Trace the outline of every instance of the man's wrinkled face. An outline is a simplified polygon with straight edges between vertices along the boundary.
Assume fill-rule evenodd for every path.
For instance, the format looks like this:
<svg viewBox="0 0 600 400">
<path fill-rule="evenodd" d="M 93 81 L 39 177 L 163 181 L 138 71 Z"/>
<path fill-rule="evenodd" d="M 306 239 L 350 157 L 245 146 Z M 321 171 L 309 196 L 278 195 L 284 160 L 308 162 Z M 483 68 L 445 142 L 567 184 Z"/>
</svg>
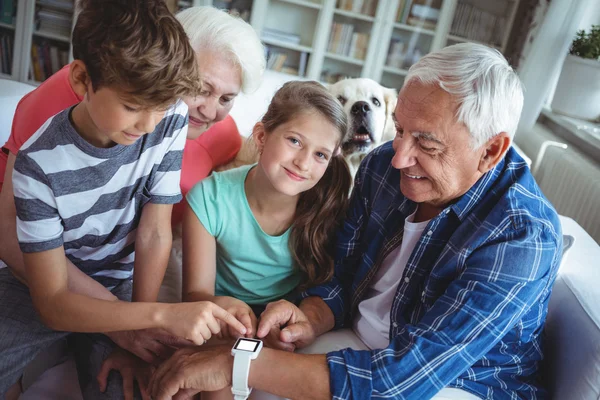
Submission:
<svg viewBox="0 0 600 400">
<path fill-rule="evenodd" d="M 471 135 L 465 124 L 457 121 L 456 115 L 458 104 L 449 93 L 435 85 L 425 85 L 416 80 L 408 83 L 400 92 L 394 116 L 397 131 L 393 144 L 395 155 L 392 160 L 392 166 L 400 170 L 401 174 L 400 187 L 403 194 L 409 199 L 418 203 L 423 203 L 441 209 L 468 191 L 481 176 L 478 167 L 485 148 L 474 150 L 471 145 Z"/>
</svg>

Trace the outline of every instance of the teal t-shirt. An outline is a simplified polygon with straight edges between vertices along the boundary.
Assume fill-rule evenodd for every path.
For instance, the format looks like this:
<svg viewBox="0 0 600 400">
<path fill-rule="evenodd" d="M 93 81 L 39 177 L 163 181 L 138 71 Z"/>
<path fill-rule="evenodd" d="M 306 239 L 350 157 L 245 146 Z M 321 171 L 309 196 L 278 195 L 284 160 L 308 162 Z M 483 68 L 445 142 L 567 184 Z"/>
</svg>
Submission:
<svg viewBox="0 0 600 400">
<path fill-rule="evenodd" d="M 250 304 L 262 304 L 282 298 L 298 286 L 301 278 L 299 271 L 295 268 L 288 247 L 290 229 L 280 236 L 270 236 L 263 231 L 251 211 L 244 188 L 244 183 L 248 173 L 253 166 L 249 165 L 222 172 L 216 172 L 194 186 L 187 195 L 187 202 L 208 232 L 215 237 L 217 246 L 217 261 L 215 295 L 222 296 L 231 296 Z"/>
</svg>

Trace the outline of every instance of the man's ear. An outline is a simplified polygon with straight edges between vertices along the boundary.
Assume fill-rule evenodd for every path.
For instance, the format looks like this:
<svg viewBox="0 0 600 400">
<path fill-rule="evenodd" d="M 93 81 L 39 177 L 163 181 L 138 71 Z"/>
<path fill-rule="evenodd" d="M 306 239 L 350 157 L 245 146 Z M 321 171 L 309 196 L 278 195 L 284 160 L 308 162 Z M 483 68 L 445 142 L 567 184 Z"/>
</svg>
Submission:
<svg viewBox="0 0 600 400">
<path fill-rule="evenodd" d="M 253 138 L 257 148 L 258 148 L 260 154 L 262 154 L 262 152 L 265 142 L 266 138 L 266 134 L 263 123 L 261 122 L 257 122 L 254 126 L 253 130 L 252 131 L 252 138 Z"/>
<path fill-rule="evenodd" d="M 385 104 L 386 110 L 386 118 L 384 128 L 384 132 L 382 138 L 382 143 L 394 139 L 396 133 L 395 130 L 395 125 L 393 119 L 393 114 L 395 110 L 397 102 L 398 93 L 395 89 L 387 88 L 383 88 L 383 96 Z"/>
<path fill-rule="evenodd" d="M 511 144 L 511 140 L 507 132 L 501 132 L 489 140 L 486 144 L 479 163 L 479 171 L 483 174 L 495 167 L 503 158 Z"/>
<path fill-rule="evenodd" d="M 75 60 L 70 64 L 69 75 L 69 82 L 74 92 L 80 97 L 84 97 L 87 91 L 90 80 L 87 70 L 84 63 L 80 60 Z"/>
</svg>

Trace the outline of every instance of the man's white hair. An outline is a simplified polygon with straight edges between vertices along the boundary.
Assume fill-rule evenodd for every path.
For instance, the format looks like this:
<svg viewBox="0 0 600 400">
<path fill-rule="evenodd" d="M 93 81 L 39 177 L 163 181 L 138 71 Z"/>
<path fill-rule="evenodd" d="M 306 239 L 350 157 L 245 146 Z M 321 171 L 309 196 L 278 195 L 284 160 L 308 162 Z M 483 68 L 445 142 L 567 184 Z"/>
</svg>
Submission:
<svg viewBox="0 0 600 400">
<path fill-rule="evenodd" d="M 203 52 L 213 52 L 217 54 L 222 54 L 229 58 L 233 64 L 240 67 L 242 75 L 242 83 L 241 90 L 245 93 L 251 93 L 257 89 L 261 83 L 266 64 L 264 48 L 254 28 L 240 18 L 229 14 L 225 11 L 207 6 L 197 6 L 183 10 L 176 15 L 188 35 L 192 48 L 202 57 Z"/>
<path fill-rule="evenodd" d="M 479 148 L 491 138 L 502 132 L 507 132 L 512 142 L 523 106 L 523 89 L 519 78 L 502 54 L 498 51 L 483 45 L 470 43 L 462 43 L 446 47 L 438 51 L 427 54 L 409 69 L 404 85 L 415 79 L 425 84 L 436 84 L 453 96 L 459 103 L 457 119 L 465 124 L 469 130 L 473 139 L 472 144 L 475 149 Z"/>
</svg>

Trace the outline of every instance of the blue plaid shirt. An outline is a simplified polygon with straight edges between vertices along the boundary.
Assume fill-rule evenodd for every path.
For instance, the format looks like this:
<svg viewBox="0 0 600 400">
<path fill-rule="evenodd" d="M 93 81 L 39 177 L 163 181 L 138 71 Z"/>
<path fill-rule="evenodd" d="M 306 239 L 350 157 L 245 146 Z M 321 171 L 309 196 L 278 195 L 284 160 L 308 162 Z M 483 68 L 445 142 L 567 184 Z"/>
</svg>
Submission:
<svg viewBox="0 0 600 400">
<path fill-rule="evenodd" d="M 431 220 L 410 256 L 394 298 L 390 318 L 390 344 L 387 348 L 369 351 L 343 350 L 329 353 L 330 387 L 334 399 L 366 399 L 370 398 L 429 399 L 446 386 L 459 388 L 488 399 L 547 398 L 547 393 L 540 385 L 537 375 L 542 354 L 541 339 L 550 294 L 562 254 L 562 236 L 558 215 L 541 192 L 523 159 L 511 147 L 503 161 L 481 178 L 469 191 Z M 336 328 L 351 327 L 361 301 L 384 259 L 401 243 L 405 218 L 415 211 L 417 204 L 405 198 L 399 189 L 400 173 L 390 165 L 394 152 L 389 142 L 374 151 L 363 162 L 357 174 L 348 216 L 338 236 L 334 278 L 330 283 L 308 290 L 303 296 L 319 296 L 327 303 L 335 317 Z"/>
</svg>

